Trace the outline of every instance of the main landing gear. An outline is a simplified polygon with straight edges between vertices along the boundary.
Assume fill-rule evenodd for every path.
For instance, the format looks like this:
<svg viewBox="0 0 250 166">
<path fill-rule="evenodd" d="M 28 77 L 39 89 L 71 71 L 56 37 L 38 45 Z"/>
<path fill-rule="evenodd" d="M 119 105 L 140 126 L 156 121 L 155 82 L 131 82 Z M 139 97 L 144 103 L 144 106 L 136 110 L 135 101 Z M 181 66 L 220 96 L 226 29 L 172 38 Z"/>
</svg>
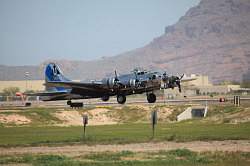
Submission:
<svg viewBox="0 0 250 166">
<path fill-rule="evenodd" d="M 147 94 L 147 99 L 148 103 L 155 103 L 156 101 L 156 95 L 154 93 L 151 93 Z M 124 104 L 126 101 L 126 96 L 122 94 L 118 94 L 120 95 L 117 95 L 117 102 L 120 104 Z"/>
<path fill-rule="evenodd" d="M 151 93 L 147 94 L 147 97 L 148 103 L 155 103 L 156 101 L 156 95 L 154 93 Z"/>
<path fill-rule="evenodd" d="M 122 94 L 118 94 L 120 95 L 117 95 L 117 102 L 120 104 L 124 104 L 126 101 L 126 96 Z"/>
<path fill-rule="evenodd" d="M 106 95 L 101 98 L 103 102 L 104 101 L 105 102 L 109 100 L 110 97 L 108 95 L 106 96 Z"/>
</svg>

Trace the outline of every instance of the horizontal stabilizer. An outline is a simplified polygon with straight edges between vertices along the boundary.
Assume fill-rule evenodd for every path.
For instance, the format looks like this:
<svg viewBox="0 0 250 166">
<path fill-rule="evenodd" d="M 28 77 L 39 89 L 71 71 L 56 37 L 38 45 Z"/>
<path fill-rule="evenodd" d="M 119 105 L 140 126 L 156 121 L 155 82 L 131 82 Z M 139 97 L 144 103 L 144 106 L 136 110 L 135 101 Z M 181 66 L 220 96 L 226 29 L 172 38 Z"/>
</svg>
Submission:
<svg viewBox="0 0 250 166">
<path fill-rule="evenodd" d="M 56 91 L 54 92 L 42 92 L 38 93 L 40 92 L 36 93 L 26 93 L 23 95 L 30 96 L 52 96 L 59 95 L 68 94 L 68 92 L 66 91 Z"/>
</svg>

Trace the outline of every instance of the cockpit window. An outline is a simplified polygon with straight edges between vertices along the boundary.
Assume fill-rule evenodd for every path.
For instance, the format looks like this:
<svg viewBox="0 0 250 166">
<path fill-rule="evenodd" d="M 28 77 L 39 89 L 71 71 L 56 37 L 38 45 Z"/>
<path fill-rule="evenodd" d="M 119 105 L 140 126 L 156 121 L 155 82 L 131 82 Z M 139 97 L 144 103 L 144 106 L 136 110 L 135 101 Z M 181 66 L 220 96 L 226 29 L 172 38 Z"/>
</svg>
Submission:
<svg viewBox="0 0 250 166">
<path fill-rule="evenodd" d="M 134 73 L 138 75 L 143 75 L 147 73 L 146 71 L 135 71 Z"/>
</svg>

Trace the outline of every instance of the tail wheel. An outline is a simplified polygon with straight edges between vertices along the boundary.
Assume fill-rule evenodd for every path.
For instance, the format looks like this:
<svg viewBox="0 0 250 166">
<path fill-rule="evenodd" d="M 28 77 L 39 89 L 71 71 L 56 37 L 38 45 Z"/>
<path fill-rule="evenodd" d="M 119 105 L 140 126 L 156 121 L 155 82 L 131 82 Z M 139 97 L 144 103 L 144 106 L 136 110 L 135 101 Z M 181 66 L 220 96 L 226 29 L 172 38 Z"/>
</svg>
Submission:
<svg viewBox="0 0 250 166">
<path fill-rule="evenodd" d="M 67 105 L 71 105 L 72 102 L 70 101 L 72 100 L 68 100 L 67 103 Z"/>
<path fill-rule="evenodd" d="M 151 93 L 147 95 L 148 104 L 149 103 L 155 103 L 156 101 L 156 95 L 153 93 Z"/>
<path fill-rule="evenodd" d="M 126 96 L 124 95 L 117 95 L 117 102 L 120 104 L 124 104 L 126 101 Z"/>
</svg>

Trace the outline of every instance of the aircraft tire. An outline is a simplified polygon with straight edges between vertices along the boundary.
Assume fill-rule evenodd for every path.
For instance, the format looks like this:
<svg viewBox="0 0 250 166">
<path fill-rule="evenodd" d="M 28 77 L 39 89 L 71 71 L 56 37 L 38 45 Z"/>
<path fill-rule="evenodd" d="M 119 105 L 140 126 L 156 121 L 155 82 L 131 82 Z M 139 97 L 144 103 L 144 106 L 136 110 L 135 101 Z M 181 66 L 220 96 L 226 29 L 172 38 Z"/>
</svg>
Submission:
<svg viewBox="0 0 250 166">
<path fill-rule="evenodd" d="M 124 104 L 126 101 L 126 96 L 124 95 L 117 95 L 117 102 L 120 104 Z"/>
<path fill-rule="evenodd" d="M 151 93 L 147 95 L 148 104 L 149 103 L 155 103 L 156 101 L 156 95 L 153 93 Z"/>
<path fill-rule="evenodd" d="M 110 97 L 108 96 L 104 96 L 100 99 L 103 99 L 101 100 L 105 102 L 108 101 Z"/>
<path fill-rule="evenodd" d="M 67 103 L 67 105 L 71 105 L 72 102 L 70 101 L 72 100 L 68 100 Z"/>
</svg>

